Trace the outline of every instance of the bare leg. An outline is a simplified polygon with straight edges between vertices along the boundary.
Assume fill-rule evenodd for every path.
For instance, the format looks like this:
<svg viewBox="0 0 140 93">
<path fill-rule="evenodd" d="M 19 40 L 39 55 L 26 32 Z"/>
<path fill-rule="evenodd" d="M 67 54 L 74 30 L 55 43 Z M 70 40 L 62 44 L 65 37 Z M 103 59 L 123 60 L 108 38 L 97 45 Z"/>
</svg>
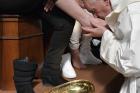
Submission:
<svg viewBox="0 0 140 93">
<path fill-rule="evenodd" d="M 87 67 L 81 62 L 80 57 L 79 49 L 71 49 L 71 57 L 72 63 L 75 68 L 81 69 L 85 69 Z"/>
</svg>

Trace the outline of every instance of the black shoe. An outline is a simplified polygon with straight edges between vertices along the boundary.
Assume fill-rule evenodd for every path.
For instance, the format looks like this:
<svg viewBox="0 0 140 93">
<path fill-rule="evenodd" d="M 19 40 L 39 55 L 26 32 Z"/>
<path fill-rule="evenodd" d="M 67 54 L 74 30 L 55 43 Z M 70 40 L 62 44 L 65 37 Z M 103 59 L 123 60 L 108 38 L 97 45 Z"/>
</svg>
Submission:
<svg viewBox="0 0 140 93">
<path fill-rule="evenodd" d="M 44 85 L 49 84 L 54 85 L 52 86 L 56 86 L 67 82 L 69 82 L 62 77 L 52 76 L 47 76 L 47 77 L 42 80 L 42 81 Z"/>
<path fill-rule="evenodd" d="M 46 61 L 46 63 L 45 61 L 43 66 L 41 75 L 42 81 L 44 85 L 49 84 L 54 85 L 52 86 L 56 86 L 67 82 L 69 82 L 62 77 L 62 72 L 60 66 L 60 64 L 59 63 L 53 64 Z"/>
<path fill-rule="evenodd" d="M 15 84 L 17 93 L 34 93 L 33 89 L 32 86 L 33 88 L 32 84 L 26 84 L 22 85 L 16 85 Z"/>
</svg>

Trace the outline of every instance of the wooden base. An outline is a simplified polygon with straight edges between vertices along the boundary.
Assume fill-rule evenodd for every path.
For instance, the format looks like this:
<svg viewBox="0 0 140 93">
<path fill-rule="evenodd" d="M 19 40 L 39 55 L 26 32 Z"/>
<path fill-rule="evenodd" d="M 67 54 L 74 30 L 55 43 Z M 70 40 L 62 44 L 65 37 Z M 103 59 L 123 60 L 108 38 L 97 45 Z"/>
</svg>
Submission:
<svg viewBox="0 0 140 93">
<path fill-rule="evenodd" d="M 39 64 L 40 65 L 43 61 L 44 57 L 43 50 L 43 34 L 41 30 L 41 28 L 40 21 L 36 19 L 32 18 L 22 18 L 18 16 L 11 16 L 13 17 L 7 16 L 9 17 L 2 16 L 0 19 L 0 89 L 5 90 L 12 90 L 14 89 L 13 76 L 13 60 L 17 59 L 18 58 L 22 58 L 29 57 L 29 60 L 33 60 Z"/>
</svg>

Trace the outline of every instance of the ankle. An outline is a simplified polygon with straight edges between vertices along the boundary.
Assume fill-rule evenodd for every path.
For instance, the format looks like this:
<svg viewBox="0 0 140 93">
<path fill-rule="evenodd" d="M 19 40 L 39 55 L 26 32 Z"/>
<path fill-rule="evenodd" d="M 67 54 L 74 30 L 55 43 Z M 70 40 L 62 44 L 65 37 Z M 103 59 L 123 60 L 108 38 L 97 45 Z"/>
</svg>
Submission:
<svg viewBox="0 0 140 93">
<path fill-rule="evenodd" d="M 74 54 L 79 54 L 79 49 L 71 49 L 71 53 Z"/>
</svg>

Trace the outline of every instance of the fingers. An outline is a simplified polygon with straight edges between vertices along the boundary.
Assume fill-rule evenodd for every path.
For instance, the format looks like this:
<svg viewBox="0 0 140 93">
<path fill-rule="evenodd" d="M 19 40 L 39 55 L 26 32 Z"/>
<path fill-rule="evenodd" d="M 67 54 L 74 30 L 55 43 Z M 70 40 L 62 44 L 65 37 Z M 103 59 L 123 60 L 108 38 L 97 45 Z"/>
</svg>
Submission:
<svg viewBox="0 0 140 93">
<path fill-rule="evenodd" d="M 102 37 L 103 33 L 107 30 L 106 29 L 98 28 L 84 27 L 82 27 L 83 32 L 85 32 L 85 36 L 89 36 L 98 37 Z"/>
<path fill-rule="evenodd" d="M 48 1 L 45 6 L 44 9 L 46 12 L 51 11 L 54 5 L 54 4 L 53 0 L 48 0 Z"/>
<path fill-rule="evenodd" d="M 83 34 L 83 36 L 90 37 L 94 36 L 90 33 L 87 34 Z"/>
<path fill-rule="evenodd" d="M 101 27 L 106 26 L 106 24 L 105 20 L 104 20 L 97 18 L 93 17 L 89 20 L 91 20 L 91 25 L 94 27 Z"/>
<path fill-rule="evenodd" d="M 94 28 L 88 27 L 81 27 L 83 31 L 83 36 L 90 37 L 92 37 L 94 33 Z"/>
<path fill-rule="evenodd" d="M 83 31 L 88 32 L 86 33 L 91 33 L 92 32 L 93 33 L 95 28 L 89 27 L 81 27 Z"/>
<path fill-rule="evenodd" d="M 50 10 L 46 7 L 44 7 L 45 12 L 48 12 Z"/>
</svg>

